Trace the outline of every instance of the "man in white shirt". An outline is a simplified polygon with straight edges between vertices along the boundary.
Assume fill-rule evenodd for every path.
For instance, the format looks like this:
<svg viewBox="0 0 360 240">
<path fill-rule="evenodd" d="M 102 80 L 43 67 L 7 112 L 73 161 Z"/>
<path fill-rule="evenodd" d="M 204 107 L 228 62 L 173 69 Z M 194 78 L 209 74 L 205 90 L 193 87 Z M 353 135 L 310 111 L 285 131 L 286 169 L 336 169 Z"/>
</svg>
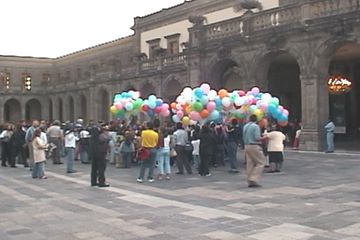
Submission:
<svg viewBox="0 0 360 240">
<path fill-rule="evenodd" d="M 66 167 L 67 173 L 74 173 L 76 172 L 73 168 L 74 155 L 76 144 L 77 138 L 74 133 L 74 129 L 72 126 L 71 128 L 65 131 L 65 146 L 67 162 L 67 169 Z"/>
</svg>

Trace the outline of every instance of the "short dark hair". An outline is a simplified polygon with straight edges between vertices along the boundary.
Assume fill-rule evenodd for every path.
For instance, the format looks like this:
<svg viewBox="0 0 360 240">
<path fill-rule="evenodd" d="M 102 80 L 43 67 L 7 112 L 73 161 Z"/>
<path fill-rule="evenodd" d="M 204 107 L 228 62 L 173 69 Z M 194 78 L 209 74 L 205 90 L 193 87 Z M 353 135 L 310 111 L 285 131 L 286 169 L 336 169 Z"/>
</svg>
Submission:
<svg viewBox="0 0 360 240">
<path fill-rule="evenodd" d="M 147 121 L 147 128 L 153 130 L 154 128 L 154 124 L 153 123 L 149 121 L 148 123 Z"/>
<path fill-rule="evenodd" d="M 253 114 L 251 116 L 250 114 L 249 121 L 253 122 L 256 122 L 257 120 L 257 116 Z"/>
<path fill-rule="evenodd" d="M 159 128 L 161 124 L 160 120 L 158 119 L 154 119 L 153 122 L 153 124 L 155 128 Z"/>
<path fill-rule="evenodd" d="M 176 129 L 183 129 L 183 124 L 181 122 L 177 122 L 176 125 Z"/>
<path fill-rule="evenodd" d="M 236 126 L 238 123 L 239 122 L 235 119 L 231 119 L 233 120 L 231 122 L 232 126 Z"/>
</svg>

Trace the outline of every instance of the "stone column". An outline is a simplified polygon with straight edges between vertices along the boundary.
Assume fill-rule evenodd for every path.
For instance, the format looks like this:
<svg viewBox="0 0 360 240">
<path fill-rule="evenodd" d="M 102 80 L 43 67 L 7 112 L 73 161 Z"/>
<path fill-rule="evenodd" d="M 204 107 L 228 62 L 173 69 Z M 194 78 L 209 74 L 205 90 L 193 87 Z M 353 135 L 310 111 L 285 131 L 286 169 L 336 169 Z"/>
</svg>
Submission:
<svg viewBox="0 0 360 240">
<path fill-rule="evenodd" d="M 4 107 L 5 102 L 3 100 L 0 105 L 0 113 L 1 119 L 0 120 L 0 124 L 3 124 L 5 120 L 5 116 Z"/>
<path fill-rule="evenodd" d="M 23 98 L 21 100 L 20 98 L 21 110 L 20 115 L 20 119 L 23 120 L 27 121 L 28 119 L 26 119 L 26 104 L 27 100 Z M 31 122 L 31 119 L 29 119 L 30 120 Z"/>
<path fill-rule="evenodd" d="M 88 115 L 90 120 L 91 119 L 92 119 L 96 121 L 98 120 L 97 112 L 97 108 L 98 104 L 97 103 L 97 99 L 95 97 L 95 87 L 91 86 L 90 88 L 89 86 L 89 94 L 87 100 L 88 100 L 87 109 Z"/>
<path fill-rule="evenodd" d="M 52 105 L 53 103 L 53 120 L 59 120 L 59 108 L 60 108 L 58 99 L 57 98 L 53 98 Z"/>
<path fill-rule="evenodd" d="M 324 74 L 309 74 L 307 75 L 301 75 L 302 107 L 302 122 L 303 128 L 300 139 L 300 148 L 307 150 L 316 150 L 320 151 L 325 149 L 325 131 L 324 127 L 327 122 L 327 119 L 329 115 L 329 94 L 326 88 L 326 79 L 321 77 Z"/>
</svg>

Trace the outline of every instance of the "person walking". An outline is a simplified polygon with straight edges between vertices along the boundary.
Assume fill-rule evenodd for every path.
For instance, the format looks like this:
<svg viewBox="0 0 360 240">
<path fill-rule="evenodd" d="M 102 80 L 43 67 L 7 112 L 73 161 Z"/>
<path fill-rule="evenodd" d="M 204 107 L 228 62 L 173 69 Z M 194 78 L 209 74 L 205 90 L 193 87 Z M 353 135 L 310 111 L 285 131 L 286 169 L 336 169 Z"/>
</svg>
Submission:
<svg viewBox="0 0 360 240">
<path fill-rule="evenodd" d="M 175 148 L 177 154 L 176 159 L 176 164 L 179 171 L 175 174 L 184 174 L 184 165 L 188 174 L 192 174 L 192 171 L 190 163 L 187 155 L 188 155 L 185 149 L 186 145 L 188 142 L 188 133 L 185 131 L 181 122 L 177 122 L 179 123 L 176 123 L 176 131 L 173 133 Z"/>
<path fill-rule="evenodd" d="M 280 172 L 280 167 L 283 162 L 284 141 L 286 140 L 286 136 L 282 133 L 280 128 L 281 127 L 277 126 L 271 128 L 270 132 L 268 132 L 264 133 L 264 137 L 268 138 L 268 143 L 267 150 L 269 158 L 269 168 L 268 173 Z"/>
<path fill-rule="evenodd" d="M 64 139 L 62 129 L 61 131 L 60 124 L 61 124 L 59 120 L 55 120 L 50 128 L 48 128 L 47 133 L 47 134 L 49 138 L 49 142 L 54 144 L 56 147 L 52 152 L 52 156 L 53 164 L 62 164 L 60 157 L 60 150 L 62 146 L 62 143 Z"/>
<path fill-rule="evenodd" d="M 141 134 L 141 146 L 150 152 L 150 154 L 148 158 L 144 160 L 142 160 L 140 168 L 139 177 L 137 178 L 137 182 L 142 183 L 143 181 L 144 176 L 146 168 L 149 167 L 148 178 L 147 178 L 149 182 L 154 182 L 153 173 L 154 171 L 157 152 L 156 146 L 157 146 L 159 138 L 159 134 L 154 131 L 154 126 L 152 122 L 148 122 L 147 125 L 147 129 L 142 131 Z"/>
<path fill-rule="evenodd" d="M 76 143 L 78 139 L 75 135 L 74 130 L 74 129 L 71 125 L 65 132 L 65 149 L 67 162 L 66 172 L 69 173 L 74 173 L 77 171 L 73 170 L 74 152 L 75 154 Z"/>
<path fill-rule="evenodd" d="M 200 163 L 199 167 L 198 172 L 200 176 L 211 176 L 209 169 L 209 166 L 212 159 L 213 155 L 216 150 L 217 140 L 213 132 L 209 126 L 208 125 L 204 125 L 201 130 L 199 138 L 200 140 L 200 147 L 199 145 L 200 153 Z"/>
<path fill-rule="evenodd" d="M 45 143 L 41 138 L 41 131 L 40 129 L 36 129 L 31 140 L 31 144 L 33 145 L 33 151 L 34 163 L 32 171 L 32 178 L 46 179 L 47 177 L 45 176 L 44 169 L 44 163 L 46 160 L 45 154 L 45 150 L 48 148 L 48 144 Z"/>
<path fill-rule="evenodd" d="M 333 153 L 334 151 L 334 135 L 335 125 L 332 120 L 330 116 L 328 119 L 328 123 L 325 126 L 326 134 L 326 138 L 327 148 L 326 153 Z"/>
<path fill-rule="evenodd" d="M 238 146 L 241 136 L 240 129 L 237 125 L 238 123 L 236 119 L 232 119 L 231 122 L 230 126 L 226 126 L 227 140 L 228 155 L 230 163 L 230 169 L 229 173 L 237 173 L 239 172 L 237 156 L 237 150 Z"/>
<path fill-rule="evenodd" d="M 261 137 L 261 132 L 260 128 L 256 123 L 257 119 L 257 115 L 251 115 L 248 123 L 244 127 L 243 132 L 245 149 L 247 176 L 248 187 L 252 188 L 255 187 L 261 187 L 259 180 L 262 172 L 264 168 L 264 159 L 262 150 L 261 146 L 261 142 L 267 138 Z"/>
<path fill-rule="evenodd" d="M 10 147 L 12 148 L 11 153 L 11 167 L 16 167 L 16 157 L 18 157 L 20 162 L 24 164 L 24 167 L 29 167 L 27 163 L 26 157 L 25 154 L 25 148 L 24 148 L 26 144 L 25 139 L 26 133 L 23 129 L 23 126 L 21 122 L 17 123 L 16 128 L 12 136 L 10 141 L 12 146 Z"/>
</svg>

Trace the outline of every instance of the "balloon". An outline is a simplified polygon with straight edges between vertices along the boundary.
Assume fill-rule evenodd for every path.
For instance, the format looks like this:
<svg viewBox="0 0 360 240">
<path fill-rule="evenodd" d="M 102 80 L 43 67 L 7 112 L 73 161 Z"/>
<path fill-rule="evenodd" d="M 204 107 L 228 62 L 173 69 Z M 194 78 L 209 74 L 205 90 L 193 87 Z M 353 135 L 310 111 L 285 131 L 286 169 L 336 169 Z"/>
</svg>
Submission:
<svg viewBox="0 0 360 240">
<path fill-rule="evenodd" d="M 241 90 L 238 91 L 239 96 L 245 96 L 246 95 L 245 91 Z"/>
<path fill-rule="evenodd" d="M 148 105 L 150 109 L 154 109 L 156 106 L 156 105 L 155 101 L 149 101 Z"/>
<path fill-rule="evenodd" d="M 125 108 L 128 112 L 129 111 L 133 110 L 133 104 L 131 103 L 126 103 Z"/>
<path fill-rule="evenodd" d="M 111 106 L 110 108 L 110 112 L 115 115 L 116 114 L 118 113 L 118 109 L 114 106 Z"/>
<path fill-rule="evenodd" d="M 203 109 L 202 111 L 201 109 L 200 115 L 202 119 L 204 119 L 208 117 L 209 115 L 209 111 L 207 109 Z"/>
<path fill-rule="evenodd" d="M 258 87 L 253 87 L 251 91 L 254 95 L 255 95 L 259 94 L 260 90 Z"/>
<path fill-rule="evenodd" d="M 228 112 L 232 111 L 233 109 L 233 105 L 230 104 L 228 107 L 224 107 L 224 110 Z M 218 109 L 217 108 L 217 110 L 218 110 Z M 221 110 L 221 109 L 220 108 L 220 110 Z"/>
<path fill-rule="evenodd" d="M 259 107 L 264 113 L 267 113 L 268 111 L 268 104 L 266 102 L 262 102 Z"/>
<path fill-rule="evenodd" d="M 199 99 L 201 99 L 204 94 L 203 90 L 200 88 L 196 88 L 194 91 L 195 98 L 196 97 Z"/>
<path fill-rule="evenodd" d="M 223 106 L 227 108 L 228 107 L 231 105 L 230 98 L 228 97 L 224 97 L 222 100 L 222 102 Z"/>
<path fill-rule="evenodd" d="M 281 122 L 287 122 L 288 120 L 288 116 L 284 114 L 282 114 L 278 117 L 278 121 Z"/>
<path fill-rule="evenodd" d="M 170 106 L 171 106 L 171 109 L 176 109 L 176 103 L 174 102 L 172 102 Z"/>
<path fill-rule="evenodd" d="M 261 98 L 261 100 L 263 100 L 265 102 L 270 102 L 271 98 L 272 98 L 271 94 L 267 93 L 264 93 Z"/>
<path fill-rule="evenodd" d="M 209 120 L 212 121 L 214 121 L 218 119 L 220 115 L 219 111 L 215 110 L 211 112 L 209 116 Z"/>
<path fill-rule="evenodd" d="M 284 122 L 278 122 L 278 125 L 284 127 L 288 125 L 288 121 Z"/>
<path fill-rule="evenodd" d="M 214 90 L 210 90 L 208 94 L 208 99 L 212 101 L 217 97 L 217 92 Z"/>
<path fill-rule="evenodd" d="M 258 120 L 259 120 L 263 118 L 263 113 L 260 109 L 257 109 L 253 112 L 254 116 L 255 114 Z"/>
<path fill-rule="evenodd" d="M 162 112 L 162 107 L 161 106 L 156 106 L 158 107 L 155 107 L 154 111 L 157 115 L 158 114 Z"/>
<path fill-rule="evenodd" d="M 191 95 L 192 95 L 192 91 L 193 92 L 191 88 L 189 87 L 185 87 L 182 92 L 184 93 L 184 96 Z"/>
<path fill-rule="evenodd" d="M 279 99 L 275 97 L 271 99 L 270 102 L 275 105 L 278 106 L 279 104 Z"/>
<path fill-rule="evenodd" d="M 192 106 L 188 106 L 185 110 L 186 114 L 190 114 L 194 109 Z"/>
<path fill-rule="evenodd" d="M 265 118 L 260 121 L 258 122 L 260 123 L 258 123 L 261 128 L 266 127 L 268 123 L 268 120 Z"/>
<path fill-rule="evenodd" d="M 279 120 L 279 119 L 282 114 L 281 110 L 280 109 L 276 109 L 274 113 L 273 112 L 273 116 Z M 285 121 L 280 121 L 283 122 Z"/>
<path fill-rule="evenodd" d="M 249 107 L 249 112 L 252 114 L 254 114 L 255 110 L 259 109 L 256 107 L 258 106 L 252 105 Z"/>
<path fill-rule="evenodd" d="M 168 110 L 161 112 L 161 115 L 164 117 L 168 117 L 170 115 L 170 111 Z"/>
<path fill-rule="evenodd" d="M 176 115 L 173 115 L 172 118 L 172 120 L 176 123 L 180 122 L 180 118 Z"/>
<path fill-rule="evenodd" d="M 190 118 L 186 116 L 184 118 L 183 116 L 182 122 L 183 124 L 188 125 L 190 121 Z"/>
<path fill-rule="evenodd" d="M 217 107 L 221 107 L 222 106 L 222 102 L 220 98 L 215 98 L 214 101 Z"/>
<path fill-rule="evenodd" d="M 156 99 L 156 101 L 155 102 L 157 107 L 162 106 L 163 102 L 163 100 L 161 99 Z"/>
<path fill-rule="evenodd" d="M 280 105 L 279 105 L 278 108 L 279 109 L 280 109 L 282 113 L 284 109 L 284 107 Z"/>
<path fill-rule="evenodd" d="M 203 108 L 203 104 L 200 102 L 199 101 L 195 102 L 195 104 L 193 106 L 194 110 L 198 111 L 198 112 L 202 110 Z"/>
<path fill-rule="evenodd" d="M 200 100 L 200 102 L 204 105 L 206 105 L 208 102 L 208 97 L 205 95 L 203 95 Z"/>
<path fill-rule="evenodd" d="M 180 120 L 184 115 L 183 111 L 177 111 L 176 115 L 179 117 Z"/>
<path fill-rule="evenodd" d="M 117 110 L 121 110 L 123 107 L 122 103 L 120 102 L 116 102 L 114 105 Z"/>
<path fill-rule="evenodd" d="M 132 113 L 133 116 L 135 116 L 139 115 L 139 110 L 133 110 Z"/>
<path fill-rule="evenodd" d="M 156 99 L 156 96 L 154 95 L 150 95 L 148 98 L 149 101 L 154 101 L 155 103 Z"/>
<path fill-rule="evenodd" d="M 234 102 L 236 106 L 241 106 L 245 104 L 245 100 L 244 97 L 239 97 L 237 98 L 236 98 L 235 102 Z"/>
<path fill-rule="evenodd" d="M 161 105 L 162 111 L 167 111 L 169 109 L 169 105 L 167 103 L 163 103 L 162 107 Z"/>
<path fill-rule="evenodd" d="M 273 104 L 269 104 L 267 110 L 268 113 L 274 114 L 275 113 L 277 109 L 275 105 Z"/>
<path fill-rule="evenodd" d="M 206 83 L 203 83 L 200 87 L 202 90 L 204 94 L 208 94 L 210 90 L 210 85 Z"/>
<path fill-rule="evenodd" d="M 133 94 L 133 98 L 136 99 L 140 98 L 140 94 L 141 95 L 139 91 L 135 91 Z"/>
<path fill-rule="evenodd" d="M 149 106 L 144 104 L 143 106 L 142 104 L 142 110 L 145 112 L 149 111 Z"/>
<path fill-rule="evenodd" d="M 230 102 L 233 103 L 234 103 L 237 98 L 239 98 L 238 94 L 236 93 L 232 93 L 230 96 Z"/>
<path fill-rule="evenodd" d="M 190 114 L 190 118 L 195 121 L 199 121 L 201 117 L 199 113 L 200 112 L 194 111 L 193 110 Z"/>
<path fill-rule="evenodd" d="M 176 102 L 182 105 L 186 104 L 186 100 L 184 96 L 178 96 L 176 100 Z"/>
<path fill-rule="evenodd" d="M 209 112 L 212 112 L 216 107 L 216 106 L 215 102 L 211 101 L 207 103 L 206 107 Z"/>
<path fill-rule="evenodd" d="M 284 109 L 283 112 L 283 114 L 287 115 L 288 117 L 289 115 L 289 111 L 286 109 Z"/>
<path fill-rule="evenodd" d="M 225 89 L 220 89 L 222 90 L 219 90 L 218 94 L 220 98 L 224 98 L 227 97 L 228 93 L 229 92 Z"/>
<path fill-rule="evenodd" d="M 151 109 L 149 109 L 149 111 L 147 113 L 148 116 L 153 117 L 155 114 L 153 110 Z"/>
</svg>

